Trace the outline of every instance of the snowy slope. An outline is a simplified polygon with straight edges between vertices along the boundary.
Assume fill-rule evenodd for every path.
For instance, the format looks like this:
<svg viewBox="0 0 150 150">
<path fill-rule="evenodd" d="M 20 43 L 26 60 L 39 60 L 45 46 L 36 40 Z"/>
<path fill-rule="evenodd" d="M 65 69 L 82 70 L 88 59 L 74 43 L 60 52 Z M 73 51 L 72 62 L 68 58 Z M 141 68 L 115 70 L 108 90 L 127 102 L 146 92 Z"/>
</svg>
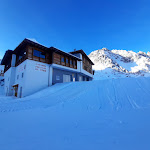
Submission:
<svg viewBox="0 0 150 150">
<path fill-rule="evenodd" d="M 82 149 L 91 150 L 108 150 L 112 149 L 119 150 L 149 150 L 150 148 L 149 138 L 150 132 L 149 128 L 150 124 L 149 116 L 150 110 L 150 78 L 140 77 L 142 78 L 125 78 L 85 82 L 79 82 L 62 84 L 58 84 L 43 90 L 28 97 L 21 99 L 17 99 L 10 97 L 8 98 L 0 95 L 0 149 L 5 150 L 42 150 L 40 149 L 49 150 L 49 149 L 56 150 L 84 150 Z"/>
<path fill-rule="evenodd" d="M 143 52 L 139 51 L 141 52 L 136 53 L 132 51 L 120 50 L 109 50 L 106 48 L 102 48 L 102 49 L 94 51 L 90 53 L 89 58 L 93 61 L 95 65 L 93 67 L 96 71 L 95 79 L 99 79 L 109 77 L 113 78 L 124 77 L 129 77 L 146 76 L 150 76 L 150 53 L 148 52 L 147 54 Z M 109 75 L 106 75 L 107 74 Z"/>
<path fill-rule="evenodd" d="M 8 97 L 12 99 L 11 103 L 7 97 L 1 97 L 0 102 L 2 104 L 0 108 L 0 111 L 11 111 L 11 109 L 15 110 L 15 109 L 19 110 L 26 109 L 30 108 L 49 107 L 62 103 L 64 103 L 70 101 L 75 101 L 75 102 L 79 101 L 80 104 L 87 105 L 91 105 L 95 108 L 98 109 L 102 108 L 103 110 L 105 109 L 120 110 L 125 109 L 143 108 L 147 107 L 150 103 L 150 89 L 150 78 L 138 78 L 140 79 L 132 78 L 128 78 L 126 79 L 113 79 L 98 81 L 84 82 L 80 82 L 61 84 L 57 84 L 51 87 L 45 89 L 39 92 L 27 97 L 18 100 L 17 98 L 10 97 Z M 143 93 L 144 95 L 144 100 L 142 100 L 143 98 Z M 7 106 L 6 108 L 5 110 L 5 106 Z"/>
</svg>

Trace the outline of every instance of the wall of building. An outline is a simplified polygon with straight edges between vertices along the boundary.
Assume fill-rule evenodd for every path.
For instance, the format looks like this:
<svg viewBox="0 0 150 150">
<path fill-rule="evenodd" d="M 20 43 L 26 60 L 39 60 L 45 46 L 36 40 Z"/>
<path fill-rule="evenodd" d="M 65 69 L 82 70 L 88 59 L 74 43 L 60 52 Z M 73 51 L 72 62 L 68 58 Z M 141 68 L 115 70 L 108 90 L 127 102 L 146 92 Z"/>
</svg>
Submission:
<svg viewBox="0 0 150 150">
<path fill-rule="evenodd" d="M 89 78 L 93 78 L 93 74 L 92 74 L 88 72 L 82 68 L 81 71 L 81 73 L 86 74 L 84 75 L 91 77 Z"/>
<path fill-rule="evenodd" d="M 85 74 L 82 76 L 89 76 L 90 77 L 90 81 L 92 77 L 93 79 L 93 74 L 90 73 L 83 69 L 83 61 L 77 61 L 77 69 L 80 73 Z M 80 57 L 78 58 L 82 59 L 82 54 L 80 53 L 78 53 L 76 54 L 73 55 Z"/>
<path fill-rule="evenodd" d="M 72 82 L 74 77 L 76 82 L 77 80 L 77 73 L 75 72 L 65 70 L 61 70 L 59 69 L 53 68 L 53 72 L 52 83 L 54 84 L 59 83 L 63 83 L 63 75 L 70 75 L 71 76 L 71 80 Z"/>
<path fill-rule="evenodd" d="M 82 68 L 82 61 L 77 61 L 77 68 L 78 72 L 81 72 Z M 76 54 L 72 54 L 78 57 L 82 60 L 82 54 L 78 53 Z"/>
<path fill-rule="evenodd" d="M 64 54 L 60 54 L 55 52 L 53 54 L 53 63 L 56 64 L 69 67 L 72 68 L 77 69 L 77 60 L 71 57 L 63 55 Z M 62 60 L 63 58 L 64 62 Z M 68 63 L 67 61 L 68 59 Z M 71 62 L 73 63 L 70 63 Z"/>
<path fill-rule="evenodd" d="M 83 67 L 82 65 L 83 69 L 92 74 L 92 65 L 89 60 L 90 59 L 86 59 L 88 58 L 83 55 L 82 58 L 82 63 Z"/>
<path fill-rule="evenodd" d="M 0 76 L 0 86 L 4 86 L 4 76 Z M 1 92 L 1 94 L 2 94 L 2 93 Z"/>
<path fill-rule="evenodd" d="M 40 49 L 36 47 L 27 46 L 27 57 L 28 59 L 37 61 L 49 64 L 50 63 L 52 58 L 51 59 L 51 54 L 47 52 L 44 50 Z M 38 56 L 40 57 L 38 57 L 34 55 L 34 50 L 41 52 L 42 52 L 45 57 L 46 58 L 43 57 Z"/>
<path fill-rule="evenodd" d="M 15 81 L 15 76 L 16 68 L 14 67 L 9 68 L 7 71 L 6 71 L 4 75 L 5 84 L 4 91 L 5 89 L 5 94 L 8 96 L 12 96 L 13 94 L 13 87 L 12 86 L 14 85 Z"/>
<path fill-rule="evenodd" d="M 25 80 L 25 84 L 23 88 L 23 91 L 24 95 L 22 96 L 26 96 L 36 92 L 45 88 L 49 86 L 49 82 L 50 76 L 49 77 L 50 69 L 50 65 L 45 63 L 35 61 L 31 60 L 26 60 L 26 67 Z"/>
<path fill-rule="evenodd" d="M 52 83 L 54 84 L 59 83 L 63 83 L 63 75 L 70 75 L 71 77 L 71 82 L 74 81 L 91 81 L 92 79 L 93 78 L 80 72 L 77 72 L 66 70 L 63 69 L 63 70 L 60 68 L 53 68 Z"/>
<path fill-rule="evenodd" d="M 18 92 L 17 97 L 23 97 L 25 93 L 24 94 L 25 90 L 25 83 L 27 80 L 27 74 L 26 76 L 27 72 L 26 70 L 27 68 L 27 60 L 25 60 L 25 61 L 21 63 L 21 64 L 16 67 L 15 81 L 15 85 L 18 84 L 18 90 L 17 94 Z M 21 86 L 22 87 L 22 91 L 23 91 L 21 95 L 20 90 Z M 16 91 L 14 91 L 13 96 L 15 92 Z"/>
<path fill-rule="evenodd" d="M 94 75 L 91 76 L 92 73 L 93 75 L 93 73 L 92 69 L 92 65 L 90 61 L 88 60 L 86 56 L 82 55 L 82 53 L 78 52 L 80 53 L 74 53 L 72 54 L 80 58 L 82 61 L 77 63 L 78 65 L 76 66 L 80 66 L 81 69 L 80 70 L 81 72 L 86 74 L 87 75 L 91 77 L 94 77 L 92 76 Z"/>
<path fill-rule="evenodd" d="M 91 81 L 93 78 L 82 73 L 78 73 L 77 76 L 77 81 Z"/>
<path fill-rule="evenodd" d="M 5 92 L 7 96 L 11 96 L 15 94 L 15 92 L 13 86 L 14 85 L 18 85 L 18 88 L 17 97 L 23 97 L 34 93 L 42 89 L 47 87 L 52 84 L 52 67 L 48 64 L 35 61 L 26 59 L 28 60 L 26 60 L 16 67 L 12 67 L 6 72 L 5 73 Z M 22 91 L 21 93 L 21 89 L 22 87 Z"/>
<path fill-rule="evenodd" d="M 72 81 L 88 81 L 92 79 L 93 75 L 86 71 L 82 68 L 82 61 L 77 61 L 77 69 L 72 68 L 55 64 L 52 64 L 52 65 L 27 59 L 28 60 L 26 60 L 16 67 L 12 67 L 6 72 L 5 73 L 5 91 L 6 95 L 10 96 L 15 94 L 15 92 L 13 86 L 14 85 L 18 85 L 18 92 L 17 97 L 22 97 L 30 95 L 47 87 L 53 84 L 59 83 L 63 83 L 63 75 L 70 75 L 71 82 Z M 80 58 L 82 58 L 82 56 L 80 53 Z"/>
<path fill-rule="evenodd" d="M 4 65 L 0 65 L 0 76 L 4 76 L 4 70 L 5 66 Z"/>
<path fill-rule="evenodd" d="M 83 60 L 82 60 L 83 58 L 82 54 L 80 53 L 74 53 L 76 54 L 72 54 L 80 58 L 82 61 L 81 61 L 77 61 L 77 71 L 85 75 L 82 76 L 89 76 L 91 81 L 92 77 L 93 79 L 93 74 L 90 73 L 84 69 L 83 64 Z M 83 80 L 84 80 L 84 79 L 83 78 Z"/>
</svg>

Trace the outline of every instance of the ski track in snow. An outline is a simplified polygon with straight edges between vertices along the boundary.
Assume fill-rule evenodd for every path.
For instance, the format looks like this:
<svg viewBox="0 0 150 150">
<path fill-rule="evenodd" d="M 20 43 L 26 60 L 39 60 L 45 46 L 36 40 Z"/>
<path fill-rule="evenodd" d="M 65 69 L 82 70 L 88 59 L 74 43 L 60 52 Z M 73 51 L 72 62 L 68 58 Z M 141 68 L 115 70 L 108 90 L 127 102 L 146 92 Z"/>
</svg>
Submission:
<svg viewBox="0 0 150 150">
<path fill-rule="evenodd" d="M 34 94 L 28 97 L 21 99 L 15 99 L 13 98 L 6 102 L 1 100 L 0 107 L 0 112 L 9 112 L 21 110 L 25 110 L 29 109 L 42 107 L 45 108 L 50 107 L 57 104 L 58 103 L 63 103 L 67 100 L 72 100 L 81 98 L 80 97 L 80 95 L 84 94 L 89 89 L 88 85 L 86 86 L 85 84 L 84 89 L 84 90 L 80 88 L 80 86 L 76 88 L 75 86 L 76 91 L 74 89 L 72 93 L 71 91 L 73 84 L 71 83 L 67 83 L 69 84 L 61 84 L 60 87 L 63 87 L 59 89 L 59 85 L 58 87 L 57 85 L 58 89 L 56 88 L 57 89 L 53 91 L 53 87 L 49 88 L 49 90 L 51 92 L 44 92 L 48 90 L 48 89 L 42 90 L 42 91 L 37 93 L 37 94 L 41 93 L 43 94 L 40 94 L 40 97 L 34 97 L 36 94 Z"/>
<path fill-rule="evenodd" d="M 119 104 L 117 96 L 116 88 L 115 87 L 115 82 L 114 84 L 115 80 L 112 80 L 112 85 L 114 93 L 114 105 L 116 110 L 120 109 L 119 108 Z"/>
<path fill-rule="evenodd" d="M 137 79 L 136 81 L 140 89 L 144 92 L 146 93 L 144 94 L 149 94 L 150 92 L 150 90 L 149 89 L 143 88 L 143 87 L 139 81 Z"/>
<path fill-rule="evenodd" d="M 30 96 L 20 99 L 15 99 L 17 98 L 9 97 L 6 101 L 6 97 L 2 96 L 0 96 L 0 112 L 11 112 L 20 110 L 24 110 L 36 108 L 46 108 L 54 106 L 60 103 L 62 106 L 66 103 L 64 102 L 72 101 L 76 102 L 77 101 L 82 101 L 81 98 L 83 99 L 87 108 L 87 110 L 92 109 L 92 107 L 99 107 L 99 109 L 106 109 L 111 108 L 112 110 L 119 111 L 119 110 L 128 108 L 129 104 L 133 109 L 139 109 L 147 106 L 150 102 L 148 98 L 149 96 L 150 98 L 150 93 L 148 87 L 150 87 L 146 81 L 147 79 L 149 83 L 149 78 L 145 78 L 141 79 L 137 78 L 127 78 L 125 79 L 114 79 L 98 81 L 86 82 L 69 83 L 63 84 L 58 84 L 54 86 L 45 89 Z M 98 99 L 97 100 L 94 105 L 94 100 L 92 106 L 90 106 L 87 101 L 87 105 L 86 103 L 86 99 L 88 100 L 89 98 L 94 99 Z M 142 104 L 142 103 L 144 100 L 142 96 L 141 96 L 144 91 L 145 98 L 145 102 Z M 141 85 L 142 83 L 141 82 L 145 83 L 147 88 L 145 88 Z M 137 93 L 137 98 L 136 95 L 136 91 Z M 141 103 L 142 105 L 140 106 Z"/>
<path fill-rule="evenodd" d="M 101 150 L 99 149 L 106 150 L 112 149 L 117 150 L 150 150 L 149 138 L 150 132 L 149 128 L 150 124 L 149 118 L 150 106 L 150 94 L 149 90 L 150 86 L 150 78 L 124 78 L 120 79 L 113 79 L 88 82 L 79 82 L 62 84 L 58 84 L 45 89 L 30 96 L 21 99 L 17 99 L 13 97 L 6 97 L 0 93 L 0 149 L 5 150 L 42 150 L 40 149 L 49 150 L 49 149 L 56 150 Z"/>
</svg>

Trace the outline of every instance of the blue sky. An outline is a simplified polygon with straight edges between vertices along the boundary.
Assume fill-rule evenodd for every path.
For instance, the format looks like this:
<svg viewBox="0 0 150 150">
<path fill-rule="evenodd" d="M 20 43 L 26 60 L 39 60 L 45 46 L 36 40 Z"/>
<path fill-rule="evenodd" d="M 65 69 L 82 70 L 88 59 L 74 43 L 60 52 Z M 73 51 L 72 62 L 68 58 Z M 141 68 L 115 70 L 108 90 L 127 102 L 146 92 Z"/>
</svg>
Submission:
<svg viewBox="0 0 150 150">
<path fill-rule="evenodd" d="M 2 57 L 4 53 L 7 49 L 13 49 L 25 38 L 34 38 L 40 43 L 47 46 L 53 46 L 68 52 L 74 49 L 83 49 L 88 55 L 91 51 L 106 47 L 109 49 L 121 49 L 132 50 L 136 52 L 141 51 L 150 51 L 150 8 L 149 10 L 150 2 L 147 0 L 94 0 L 90 1 L 86 0 L 41 0 L 43 1 L 35 0 L 1 0 L 0 3 L 0 57 Z"/>
</svg>

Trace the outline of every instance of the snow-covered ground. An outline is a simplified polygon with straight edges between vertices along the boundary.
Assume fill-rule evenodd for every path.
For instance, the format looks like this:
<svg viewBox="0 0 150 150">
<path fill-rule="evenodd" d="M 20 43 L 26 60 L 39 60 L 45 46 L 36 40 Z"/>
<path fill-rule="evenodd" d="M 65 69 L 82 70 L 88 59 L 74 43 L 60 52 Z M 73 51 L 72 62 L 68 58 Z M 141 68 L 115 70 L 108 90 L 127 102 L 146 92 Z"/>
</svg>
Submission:
<svg viewBox="0 0 150 150">
<path fill-rule="evenodd" d="M 150 78 L 139 77 L 141 78 L 126 78 L 114 79 L 86 82 L 79 82 L 62 84 L 58 84 L 45 89 L 26 98 L 18 99 L 11 97 L 6 97 L 2 95 L 2 87 L 0 91 L 0 150 L 50 150 L 48 149 L 57 150 L 111 150 L 150 150 L 150 142 L 149 138 L 150 134 L 150 121 L 149 117 L 150 111 Z"/>
</svg>

